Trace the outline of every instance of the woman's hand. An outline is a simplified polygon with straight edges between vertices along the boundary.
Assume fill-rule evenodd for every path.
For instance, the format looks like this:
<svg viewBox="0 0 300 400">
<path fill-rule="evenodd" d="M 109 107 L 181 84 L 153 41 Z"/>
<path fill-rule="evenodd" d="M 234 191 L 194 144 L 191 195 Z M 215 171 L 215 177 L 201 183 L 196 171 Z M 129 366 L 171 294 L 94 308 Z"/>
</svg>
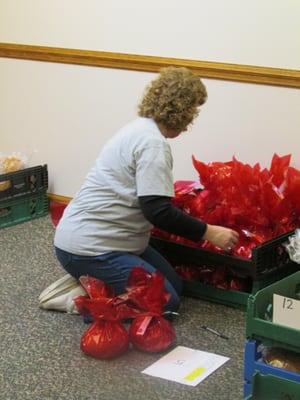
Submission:
<svg viewBox="0 0 300 400">
<path fill-rule="evenodd" d="M 221 227 L 223 226 L 211 225 L 207 224 L 207 228 L 205 233 L 203 237 L 203 239 L 207 240 L 214 245 L 226 251 L 231 251 L 231 250 L 236 244 L 238 242 L 239 234 L 235 231 L 229 228 Z"/>
</svg>

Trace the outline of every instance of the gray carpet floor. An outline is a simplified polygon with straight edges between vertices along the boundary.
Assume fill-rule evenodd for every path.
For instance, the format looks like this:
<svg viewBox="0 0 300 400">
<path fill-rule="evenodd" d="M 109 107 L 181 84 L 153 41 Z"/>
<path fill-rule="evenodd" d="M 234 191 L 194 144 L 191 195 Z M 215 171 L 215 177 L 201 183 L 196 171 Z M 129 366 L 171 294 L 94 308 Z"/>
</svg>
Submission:
<svg viewBox="0 0 300 400">
<path fill-rule="evenodd" d="M 230 357 L 230 361 L 197 386 L 192 387 L 142 374 L 141 371 L 161 357 L 157 354 L 149 354 L 133 350 L 114 360 L 104 361 L 91 358 L 82 353 L 79 346 L 81 337 L 87 326 L 79 316 L 50 311 L 45 311 L 38 308 L 38 296 L 42 290 L 57 279 L 65 274 L 54 257 L 52 245 L 54 230 L 49 217 L 44 217 L 35 220 L 0 230 L 1 269 L 0 296 L 0 400 L 99 400 L 144 400 L 238 400 L 243 398 L 243 350 L 245 339 L 245 313 L 228 307 L 190 298 L 183 298 L 179 317 L 174 321 L 177 337 L 177 344 Z M 222 339 L 200 329 L 200 325 L 207 325 L 229 336 L 229 340 Z"/>
</svg>

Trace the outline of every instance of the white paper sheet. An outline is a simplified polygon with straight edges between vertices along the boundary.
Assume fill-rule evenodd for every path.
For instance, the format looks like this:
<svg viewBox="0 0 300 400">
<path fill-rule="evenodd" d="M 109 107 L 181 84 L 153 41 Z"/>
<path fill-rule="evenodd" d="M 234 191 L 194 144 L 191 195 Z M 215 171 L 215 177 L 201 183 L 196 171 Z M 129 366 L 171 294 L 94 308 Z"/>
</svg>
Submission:
<svg viewBox="0 0 300 400">
<path fill-rule="evenodd" d="M 177 346 L 177 347 L 157 361 L 142 371 L 142 373 L 153 376 L 177 382 L 191 386 L 195 386 L 198 384 L 222 365 L 229 360 L 229 358 L 211 353 L 196 350 L 182 346 Z"/>
</svg>

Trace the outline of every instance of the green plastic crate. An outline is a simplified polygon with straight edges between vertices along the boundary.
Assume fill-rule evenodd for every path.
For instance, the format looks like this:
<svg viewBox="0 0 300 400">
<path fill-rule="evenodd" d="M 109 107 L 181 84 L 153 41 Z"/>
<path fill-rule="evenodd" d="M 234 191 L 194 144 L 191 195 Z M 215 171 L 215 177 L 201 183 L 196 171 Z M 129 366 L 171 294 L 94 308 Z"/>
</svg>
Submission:
<svg viewBox="0 0 300 400">
<path fill-rule="evenodd" d="M 225 305 L 243 310 L 246 310 L 249 293 L 238 291 L 220 289 L 215 287 L 204 284 L 200 282 L 194 281 L 184 281 L 183 290 L 183 295 L 198 298 L 209 301 Z"/>
<path fill-rule="evenodd" d="M 14 225 L 39 217 L 45 216 L 48 212 L 49 204 L 47 196 L 46 191 L 32 195 L 24 196 L 8 200 L 0 201 L 0 228 L 8 227 Z"/>
<path fill-rule="evenodd" d="M 271 375 L 263 375 L 256 373 L 253 379 L 253 388 L 252 395 L 248 396 L 245 400 L 300 400 L 300 383 L 293 381 L 281 378 Z"/>
<path fill-rule="evenodd" d="M 258 291 L 256 294 L 249 296 L 248 305 L 246 329 L 246 333 L 247 337 L 259 340 L 268 346 L 279 347 L 293 351 L 300 352 L 300 330 L 287 327 L 272 322 L 265 319 L 265 315 L 268 311 L 269 305 L 273 303 L 273 294 L 294 298 L 296 293 L 300 292 L 300 271 L 299 271 L 291 275 Z"/>
</svg>

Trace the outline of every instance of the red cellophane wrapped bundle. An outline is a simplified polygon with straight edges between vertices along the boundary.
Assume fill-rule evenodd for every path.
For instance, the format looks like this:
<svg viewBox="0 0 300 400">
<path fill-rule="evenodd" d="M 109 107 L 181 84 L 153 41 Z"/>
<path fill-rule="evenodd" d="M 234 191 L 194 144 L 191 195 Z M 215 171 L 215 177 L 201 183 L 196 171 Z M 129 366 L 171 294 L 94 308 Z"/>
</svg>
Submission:
<svg viewBox="0 0 300 400">
<path fill-rule="evenodd" d="M 89 296 L 79 296 L 74 300 L 77 308 L 82 315 L 89 315 L 94 321 L 88 329 L 86 330 L 81 339 L 81 350 L 91 356 L 102 359 L 107 359 L 117 357 L 126 351 L 129 346 L 129 336 L 127 331 L 120 321 L 126 318 L 133 318 L 139 312 L 131 308 L 117 297 L 114 297 L 114 292 L 112 287 L 100 280 L 89 276 L 81 276 L 79 280 L 81 284 L 85 289 Z"/>
<path fill-rule="evenodd" d="M 253 248 L 271 239 L 296 228 L 300 222 L 300 171 L 290 166 L 291 155 L 281 156 L 274 155 L 269 169 L 262 169 L 258 163 L 253 166 L 240 162 L 235 157 L 229 162 L 214 162 L 206 164 L 193 157 L 193 164 L 199 175 L 199 179 L 203 190 L 199 190 L 196 182 L 182 181 L 175 183 L 175 197 L 172 203 L 196 218 L 201 219 L 210 224 L 225 226 L 233 229 L 239 232 L 239 241 L 230 254 L 247 259 L 251 258 Z M 183 238 L 163 232 L 155 228 L 152 234 L 160 237 L 181 243 L 201 247 L 208 250 L 220 252 L 222 250 L 205 241 L 194 243 Z"/>
<path fill-rule="evenodd" d="M 79 279 L 80 284 L 81 284 L 88 294 L 91 299 L 103 298 L 113 298 L 115 293 L 113 288 L 101 280 L 87 275 L 88 276 L 81 276 Z"/>
<path fill-rule="evenodd" d="M 112 303 L 114 307 L 118 312 L 118 316 L 122 319 L 134 318 L 140 311 L 131 306 L 126 303 L 126 299 L 121 296 L 115 296 L 114 290 L 111 286 L 100 280 L 96 278 L 88 276 L 81 276 L 79 280 L 81 284 L 87 292 L 89 296 L 79 296 L 74 299 L 76 306 L 78 310 L 81 315 L 88 315 L 92 317 L 89 312 L 89 309 L 85 306 L 94 303 L 87 300 L 88 298 L 92 300 L 103 299 L 113 299 Z M 97 301 L 93 302 L 97 305 Z M 98 303 L 101 305 L 101 302 Z"/>
<path fill-rule="evenodd" d="M 88 296 L 79 296 L 76 298 L 74 300 L 77 309 L 80 314 L 85 316 L 89 315 L 89 311 L 85 307 L 87 298 L 93 299 L 102 298 L 114 298 L 114 291 L 112 287 L 103 282 L 103 281 L 87 275 L 88 276 L 81 276 L 79 279 L 80 284 L 87 292 Z"/>
<path fill-rule="evenodd" d="M 133 320 L 129 332 L 130 340 L 135 347 L 140 350 L 148 352 L 161 352 L 166 350 L 174 343 L 176 336 L 175 330 L 171 323 L 165 319 L 161 316 L 159 316 L 155 313 L 151 316 L 150 311 L 147 316 L 139 316 Z"/>
<path fill-rule="evenodd" d="M 93 357 L 101 359 L 109 359 L 119 356 L 129 349 L 129 336 L 127 331 L 120 321 L 124 318 L 124 313 L 120 313 L 114 303 L 114 299 L 100 298 L 96 299 L 86 299 L 84 307 L 93 318 L 95 322 L 86 330 L 81 339 L 81 350 L 85 353 Z"/>
<path fill-rule="evenodd" d="M 170 296 L 164 287 L 164 278 L 160 272 L 149 273 L 139 266 L 133 269 L 128 281 L 127 294 L 129 301 L 141 310 L 141 314 L 134 319 L 129 330 L 130 340 L 137 349 L 149 352 L 158 352 L 163 351 L 170 347 L 174 342 L 176 336 L 175 331 L 171 323 L 163 318 L 162 314 L 166 303 L 168 302 Z"/>
<path fill-rule="evenodd" d="M 171 323 L 162 317 L 164 305 L 168 302 L 170 296 L 164 287 L 164 277 L 159 272 L 149 273 L 141 267 L 137 267 L 132 270 L 127 283 L 127 292 L 122 295 L 114 296 L 114 292 L 111 287 L 100 280 L 87 276 L 80 277 L 80 282 L 87 292 L 89 296 L 78 296 L 74 301 L 81 315 L 89 315 L 94 321 L 81 337 L 81 350 L 88 355 L 101 359 L 110 359 L 121 355 L 129 348 L 129 338 L 136 348 L 146 351 L 155 352 L 164 350 L 171 346 L 175 339 L 175 331 Z M 123 319 L 133 319 L 129 335 L 122 323 Z"/>
</svg>

